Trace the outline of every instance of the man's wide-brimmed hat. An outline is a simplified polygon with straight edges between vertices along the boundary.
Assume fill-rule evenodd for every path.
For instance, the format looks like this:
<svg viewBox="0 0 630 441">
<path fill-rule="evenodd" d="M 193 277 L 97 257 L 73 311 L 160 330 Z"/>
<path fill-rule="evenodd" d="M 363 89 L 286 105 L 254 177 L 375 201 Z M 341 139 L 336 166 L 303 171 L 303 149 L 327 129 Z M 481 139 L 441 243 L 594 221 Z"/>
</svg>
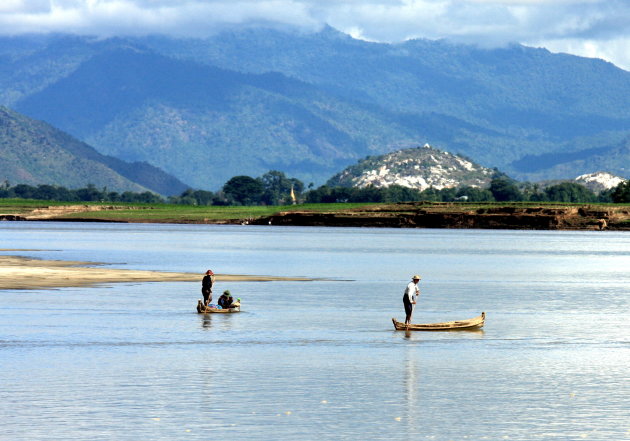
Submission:
<svg viewBox="0 0 630 441">
<path fill-rule="evenodd" d="M 422 278 L 418 275 L 414 275 L 413 277 L 412 275 L 412 280 L 419 280 Z"/>
<path fill-rule="evenodd" d="M 230 291 L 228 290 L 226 290 L 222 293 L 225 295 L 231 295 Z"/>
</svg>

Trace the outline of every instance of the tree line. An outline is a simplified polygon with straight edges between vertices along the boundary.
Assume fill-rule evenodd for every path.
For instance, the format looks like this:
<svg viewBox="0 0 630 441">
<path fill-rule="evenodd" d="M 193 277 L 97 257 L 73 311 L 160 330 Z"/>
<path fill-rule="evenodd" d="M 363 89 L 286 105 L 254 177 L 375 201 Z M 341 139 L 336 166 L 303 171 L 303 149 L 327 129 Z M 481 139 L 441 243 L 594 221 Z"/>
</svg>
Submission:
<svg viewBox="0 0 630 441">
<path fill-rule="evenodd" d="M 550 202 L 573 203 L 630 203 L 630 180 L 623 181 L 615 188 L 596 194 L 586 187 L 577 183 L 565 182 L 543 187 L 538 184 L 520 183 L 500 173 L 493 178 L 488 188 L 464 187 L 440 189 L 430 188 L 421 191 L 396 185 L 384 188 L 370 187 L 363 188 L 331 186 L 324 185 L 314 189 L 311 183 L 307 191 L 301 180 L 287 177 L 283 172 L 272 170 L 257 178 L 243 175 L 233 177 L 217 192 L 189 189 L 177 196 L 164 197 L 148 191 L 139 193 L 127 191 L 121 193 L 109 191 L 105 188 L 100 190 L 90 183 L 86 188 L 74 189 L 51 185 L 32 186 L 23 184 L 12 186 L 6 181 L 0 187 L 0 198 L 16 198 L 58 201 L 150 203 L 163 203 L 206 206 L 217 205 L 287 205 L 294 203 L 384 202 L 389 203 L 412 201 L 450 202 L 462 201 L 469 202 Z"/>
<path fill-rule="evenodd" d="M 73 189 L 69 189 L 62 186 L 43 184 L 33 186 L 26 184 L 18 184 L 12 187 L 6 180 L 0 187 L 0 198 L 15 198 L 70 202 L 117 202 L 140 203 L 159 203 L 165 200 L 159 195 L 149 191 L 143 192 L 136 192 L 126 191 L 121 193 L 113 191 L 108 191 L 107 188 L 99 189 L 92 184 L 88 184 L 85 188 Z"/>
<path fill-rule="evenodd" d="M 449 202 L 548 202 L 575 203 L 619 203 L 630 202 L 630 181 L 624 181 L 615 188 L 596 194 L 586 187 L 577 183 L 565 182 L 542 188 L 539 184 L 523 183 L 518 183 L 506 177 L 495 177 L 488 188 L 466 187 L 449 188 L 441 189 L 429 188 L 421 191 L 395 185 L 385 188 L 366 187 L 362 188 L 331 187 L 323 186 L 308 192 L 305 196 L 305 202 L 393 202 L 416 201 Z"/>
</svg>

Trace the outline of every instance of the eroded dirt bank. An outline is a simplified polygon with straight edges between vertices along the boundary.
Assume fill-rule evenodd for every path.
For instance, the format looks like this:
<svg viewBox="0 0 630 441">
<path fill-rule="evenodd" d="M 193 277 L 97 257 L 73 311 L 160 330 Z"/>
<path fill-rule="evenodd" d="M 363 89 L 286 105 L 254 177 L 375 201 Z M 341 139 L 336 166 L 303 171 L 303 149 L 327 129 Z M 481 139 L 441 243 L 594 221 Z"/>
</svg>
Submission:
<svg viewBox="0 0 630 441">
<path fill-rule="evenodd" d="M 550 208 L 542 207 L 505 207 L 468 209 L 464 207 L 446 204 L 442 205 L 434 204 L 428 206 L 422 203 L 405 203 L 371 208 L 369 207 L 339 212 L 288 211 L 254 221 L 253 223 L 262 224 L 308 226 L 396 227 L 403 228 L 459 228 L 504 229 L 559 230 L 630 230 L 630 207 L 591 208 L 587 206 L 581 207 Z"/>
</svg>

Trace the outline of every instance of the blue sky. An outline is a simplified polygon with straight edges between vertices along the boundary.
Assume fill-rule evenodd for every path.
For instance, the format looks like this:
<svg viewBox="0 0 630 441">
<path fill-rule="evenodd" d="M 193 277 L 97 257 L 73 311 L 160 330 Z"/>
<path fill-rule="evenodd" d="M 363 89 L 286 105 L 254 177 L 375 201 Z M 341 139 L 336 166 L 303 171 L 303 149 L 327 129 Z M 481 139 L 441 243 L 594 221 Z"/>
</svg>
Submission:
<svg viewBox="0 0 630 441">
<path fill-rule="evenodd" d="M 307 31 L 316 31 L 326 24 L 355 37 L 372 41 L 397 42 L 412 38 L 444 39 L 488 47 L 495 47 L 515 43 L 583 56 L 604 59 L 630 71 L 630 0 L 0 0 L 0 34 L 9 35 L 36 32 L 63 32 L 103 36 L 161 33 L 179 36 L 206 36 L 232 25 L 273 25 L 294 27 Z"/>
</svg>

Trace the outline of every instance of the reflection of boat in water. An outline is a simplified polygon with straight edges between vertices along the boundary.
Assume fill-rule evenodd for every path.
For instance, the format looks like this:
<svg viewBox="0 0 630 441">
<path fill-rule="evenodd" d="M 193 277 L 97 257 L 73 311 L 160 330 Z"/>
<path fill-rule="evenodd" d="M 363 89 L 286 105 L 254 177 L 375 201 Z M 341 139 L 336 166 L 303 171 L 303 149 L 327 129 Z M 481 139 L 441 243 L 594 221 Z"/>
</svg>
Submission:
<svg viewBox="0 0 630 441">
<path fill-rule="evenodd" d="M 240 312 L 240 301 L 237 306 L 226 309 L 212 307 L 208 306 L 204 306 L 202 301 L 198 299 L 197 310 L 198 313 L 235 313 Z"/>
<path fill-rule="evenodd" d="M 407 325 L 397 321 L 394 317 L 392 320 L 396 330 L 411 331 L 433 331 L 456 330 L 474 330 L 483 327 L 485 320 L 485 312 L 482 312 L 480 316 L 466 320 L 426 324 L 411 324 Z"/>
</svg>

